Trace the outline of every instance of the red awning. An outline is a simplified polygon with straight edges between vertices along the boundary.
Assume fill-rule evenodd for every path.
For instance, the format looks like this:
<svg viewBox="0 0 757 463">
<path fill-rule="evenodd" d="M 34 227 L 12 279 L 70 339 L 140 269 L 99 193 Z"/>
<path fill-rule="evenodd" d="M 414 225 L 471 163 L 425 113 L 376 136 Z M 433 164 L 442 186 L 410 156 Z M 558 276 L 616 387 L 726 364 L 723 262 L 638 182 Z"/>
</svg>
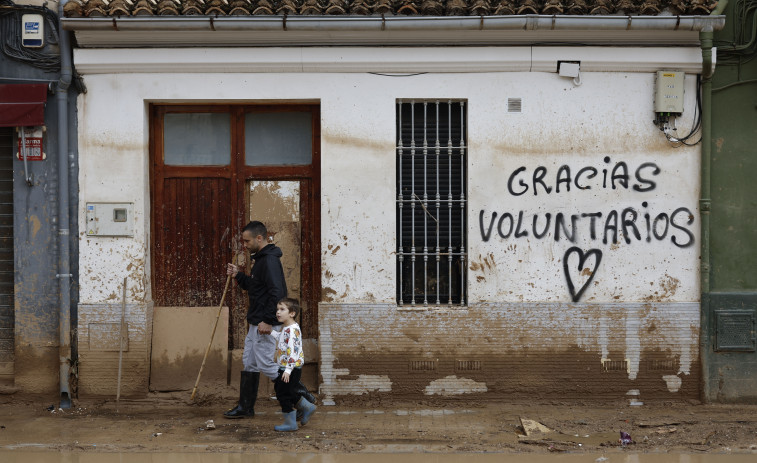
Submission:
<svg viewBox="0 0 757 463">
<path fill-rule="evenodd" d="M 48 84 L 0 84 L 0 127 L 39 126 L 44 125 L 44 108 L 47 96 Z"/>
</svg>

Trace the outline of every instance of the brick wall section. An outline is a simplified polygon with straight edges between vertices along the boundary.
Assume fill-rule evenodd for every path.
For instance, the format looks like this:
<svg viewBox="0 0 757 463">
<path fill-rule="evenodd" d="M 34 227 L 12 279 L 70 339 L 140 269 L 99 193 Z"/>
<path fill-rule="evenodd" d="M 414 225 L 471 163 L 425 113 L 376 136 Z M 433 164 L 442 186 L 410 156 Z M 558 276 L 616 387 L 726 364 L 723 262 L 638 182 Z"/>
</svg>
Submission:
<svg viewBox="0 0 757 463">
<path fill-rule="evenodd" d="M 119 340 L 118 333 L 121 317 L 121 304 L 80 304 L 78 325 L 79 369 L 78 397 L 99 396 L 117 396 L 119 352 Z M 123 351 L 121 382 L 121 397 L 143 397 L 148 393 L 153 314 L 153 304 L 127 304 L 125 318 L 128 329 L 128 347 Z"/>
<path fill-rule="evenodd" d="M 392 304 L 321 304 L 319 308 L 322 392 L 326 403 L 358 395 L 387 396 L 415 399 L 435 397 L 492 400 L 500 400 L 505 397 L 564 398 L 626 398 L 629 391 L 640 390 L 637 399 L 682 397 L 698 399 L 700 371 L 698 350 L 699 328 L 699 303 L 655 303 L 570 304 L 566 303 L 505 303 L 477 304 L 464 308 L 436 309 L 399 309 Z"/>
</svg>

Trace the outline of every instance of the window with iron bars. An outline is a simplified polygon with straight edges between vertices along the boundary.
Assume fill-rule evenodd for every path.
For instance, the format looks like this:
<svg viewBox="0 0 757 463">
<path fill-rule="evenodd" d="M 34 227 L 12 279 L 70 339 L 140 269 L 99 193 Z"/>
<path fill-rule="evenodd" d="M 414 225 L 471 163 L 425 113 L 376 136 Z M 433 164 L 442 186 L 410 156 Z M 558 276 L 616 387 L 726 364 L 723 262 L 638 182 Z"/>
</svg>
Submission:
<svg viewBox="0 0 757 463">
<path fill-rule="evenodd" d="M 467 150 L 466 143 L 466 127 L 467 113 L 465 101 L 443 100 L 398 100 L 396 113 L 397 125 L 397 272 L 398 276 L 397 297 L 399 306 L 438 305 L 450 306 L 466 304 L 466 216 L 467 212 L 466 183 Z"/>
</svg>

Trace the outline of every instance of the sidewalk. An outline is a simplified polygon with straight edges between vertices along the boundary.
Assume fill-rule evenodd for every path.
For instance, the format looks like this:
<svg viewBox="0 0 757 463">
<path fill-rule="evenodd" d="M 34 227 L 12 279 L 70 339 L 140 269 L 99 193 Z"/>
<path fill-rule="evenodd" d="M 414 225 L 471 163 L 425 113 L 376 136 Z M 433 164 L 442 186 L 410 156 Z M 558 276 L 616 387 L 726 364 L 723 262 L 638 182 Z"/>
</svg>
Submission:
<svg viewBox="0 0 757 463">
<path fill-rule="evenodd" d="M 483 452 L 528 453 L 568 452 L 609 453 L 619 452 L 757 453 L 757 406 L 707 405 L 668 402 L 629 406 L 628 402 L 606 403 L 485 403 L 456 400 L 426 405 L 360 402 L 357 397 L 352 405 L 320 406 L 308 425 L 293 433 L 276 433 L 272 427 L 282 421 L 277 402 L 259 399 L 254 419 L 224 420 L 222 413 L 231 403 L 215 403 L 207 397 L 202 406 L 188 404 L 175 396 L 156 396 L 143 400 L 101 401 L 77 401 L 71 410 L 46 410 L 51 403 L 38 398 L 0 396 L 0 449 L 13 450 L 33 449 L 40 450 L 172 452 L 191 451 L 226 452 L 277 452 L 284 451 L 330 453 L 426 452 L 449 453 Z M 555 432 L 526 434 L 523 419 L 532 420 Z M 618 442 L 620 431 L 629 432 L 634 442 L 624 447 Z"/>
</svg>

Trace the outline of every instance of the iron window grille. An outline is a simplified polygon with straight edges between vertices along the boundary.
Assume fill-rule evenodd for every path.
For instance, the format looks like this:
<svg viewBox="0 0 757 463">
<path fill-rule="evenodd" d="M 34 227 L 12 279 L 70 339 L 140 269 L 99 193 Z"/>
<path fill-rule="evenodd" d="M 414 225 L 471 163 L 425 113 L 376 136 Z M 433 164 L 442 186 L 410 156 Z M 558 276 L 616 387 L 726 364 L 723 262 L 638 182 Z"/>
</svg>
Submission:
<svg viewBox="0 0 757 463">
<path fill-rule="evenodd" d="M 399 306 L 431 305 L 464 306 L 466 302 L 466 217 L 467 213 L 466 182 L 467 151 L 466 142 L 466 129 L 467 113 L 465 101 L 443 100 L 398 100 L 397 105 L 397 270 L 398 274 L 397 297 Z"/>
</svg>

